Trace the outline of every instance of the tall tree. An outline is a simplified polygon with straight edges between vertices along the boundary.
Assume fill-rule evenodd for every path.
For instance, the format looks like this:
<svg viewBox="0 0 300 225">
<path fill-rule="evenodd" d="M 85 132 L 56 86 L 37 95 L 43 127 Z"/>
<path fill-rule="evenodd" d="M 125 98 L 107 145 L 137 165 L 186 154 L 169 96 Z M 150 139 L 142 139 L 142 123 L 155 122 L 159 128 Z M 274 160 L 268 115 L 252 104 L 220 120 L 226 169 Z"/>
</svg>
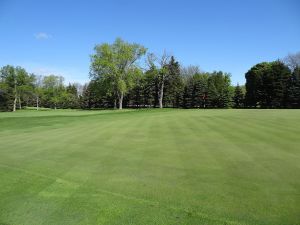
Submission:
<svg viewBox="0 0 300 225">
<path fill-rule="evenodd" d="M 30 99 L 34 94 L 34 87 L 35 83 L 34 83 L 36 78 L 34 74 L 28 74 L 24 69 L 16 67 L 16 71 L 19 77 L 20 83 L 18 89 L 18 95 L 19 109 L 23 108 L 22 107 L 22 102 L 25 102 L 26 107 L 27 106 Z"/>
<path fill-rule="evenodd" d="M 293 108 L 300 108 L 300 67 L 296 66 L 294 69 L 294 70 L 291 77 L 290 78 L 288 86 L 288 107 Z"/>
<path fill-rule="evenodd" d="M 140 108 L 143 104 L 144 106 L 144 92 L 145 78 L 141 69 L 136 68 L 136 71 L 132 71 L 133 73 L 133 84 L 134 84 L 132 88 L 126 97 L 127 106 L 132 107 Z"/>
<path fill-rule="evenodd" d="M 10 92 L 8 87 L 6 83 L 4 82 L 3 81 L 1 77 L 0 78 L 0 111 L 7 111 L 11 110 L 12 106 L 12 101 L 13 97 L 11 92 Z"/>
<path fill-rule="evenodd" d="M 208 106 L 214 108 L 228 108 L 230 105 L 231 101 L 230 82 L 230 74 L 224 73 L 221 71 L 217 72 L 214 72 L 209 75 L 208 82 Z"/>
<path fill-rule="evenodd" d="M 260 63 L 252 67 L 246 74 L 246 95 L 245 97 L 247 106 L 254 107 L 259 106 L 263 108 L 278 108 L 285 107 L 287 103 L 288 88 L 288 84 L 291 76 L 291 72 L 289 68 L 285 64 L 278 60 L 273 62 L 266 62 Z"/>
<path fill-rule="evenodd" d="M 155 78 L 157 82 L 157 92 L 159 108 L 163 108 L 163 102 L 165 86 L 170 76 L 168 64 L 169 62 L 170 56 L 164 51 L 162 55 L 159 57 L 155 55 L 152 53 L 148 54 L 147 63 L 148 61 L 149 70 L 153 73 Z"/>
<path fill-rule="evenodd" d="M 238 83 L 234 90 L 234 95 L 233 99 L 234 103 L 234 108 L 242 108 L 244 105 L 244 93 L 242 88 Z"/>
<path fill-rule="evenodd" d="M 44 95 L 45 99 L 44 99 L 49 105 L 55 109 L 57 109 L 58 106 L 62 99 L 61 96 L 62 92 L 66 89 L 65 88 L 63 84 L 64 78 L 60 76 L 52 75 L 47 76 L 43 77 L 43 81 Z"/>
<path fill-rule="evenodd" d="M 31 81 L 31 79 L 29 79 L 29 76 L 25 69 L 20 67 L 15 67 L 8 65 L 6 66 L 5 66 L 1 69 L 0 74 L 1 78 L 6 85 L 8 92 L 12 94 L 10 95 L 13 96 L 13 104 L 12 111 L 16 111 L 17 106 L 17 102 L 19 99 L 19 108 L 21 108 L 21 96 L 24 92 L 28 86 Z"/>
<path fill-rule="evenodd" d="M 262 62 L 262 63 L 257 64 L 250 69 L 245 75 L 246 81 L 246 83 L 245 88 L 246 86 L 245 102 L 248 107 L 256 107 L 260 105 L 261 104 L 261 100 L 263 93 L 262 91 L 263 87 L 263 82 L 262 78 L 264 73 L 269 70 L 270 66 L 270 64 L 266 62 Z"/>
<path fill-rule="evenodd" d="M 291 76 L 291 72 L 289 68 L 283 63 L 278 60 L 271 63 L 271 69 L 268 74 L 273 80 L 272 85 L 273 83 L 273 88 L 272 86 L 273 91 L 270 93 L 271 97 L 271 103 L 268 107 L 275 108 L 282 108 L 286 107 L 287 103 L 288 96 L 288 86 L 289 80 Z"/>
<path fill-rule="evenodd" d="M 35 98 L 36 106 L 36 110 L 39 110 L 40 105 L 40 101 L 41 97 L 42 96 L 44 91 L 43 88 L 43 77 L 41 76 L 35 76 L 34 94 Z"/>
<path fill-rule="evenodd" d="M 166 86 L 165 97 L 172 106 L 173 107 L 179 107 L 180 103 L 182 99 L 183 85 L 183 80 L 180 73 L 180 66 L 178 61 L 176 61 L 174 56 L 171 56 L 170 60 L 167 65 L 168 69 L 168 78 L 166 81 Z"/>
<path fill-rule="evenodd" d="M 117 38 L 113 44 L 104 43 L 100 45 L 96 45 L 95 50 L 95 54 L 91 56 L 92 63 L 91 64 L 91 69 L 90 76 L 95 79 L 96 78 L 106 79 L 109 86 L 112 94 L 117 98 L 119 105 L 119 109 L 122 109 L 123 99 L 124 95 L 131 89 L 133 85 L 132 80 L 132 74 L 136 67 L 138 67 L 137 62 L 146 52 L 146 48 L 138 44 L 134 43 L 133 44 L 126 42 L 119 38 Z"/>
<path fill-rule="evenodd" d="M 209 74 L 207 73 L 197 73 L 193 75 L 186 77 L 185 87 L 183 99 L 183 107 L 186 108 L 205 108 L 207 103 L 208 87 L 208 82 Z"/>
</svg>

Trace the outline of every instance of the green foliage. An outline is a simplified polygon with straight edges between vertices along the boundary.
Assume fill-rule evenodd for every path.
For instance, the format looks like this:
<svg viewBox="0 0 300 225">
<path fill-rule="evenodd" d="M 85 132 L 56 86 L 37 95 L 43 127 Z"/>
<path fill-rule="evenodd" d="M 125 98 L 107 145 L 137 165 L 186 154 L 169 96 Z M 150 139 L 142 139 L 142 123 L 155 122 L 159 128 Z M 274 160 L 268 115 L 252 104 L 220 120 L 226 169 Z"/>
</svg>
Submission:
<svg viewBox="0 0 300 225">
<path fill-rule="evenodd" d="M 80 103 L 77 88 L 74 84 L 69 84 L 66 88 L 63 82 L 64 78 L 60 76 L 51 75 L 43 77 L 32 74 L 28 74 L 25 69 L 18 67 L 8 66 L 3 67 L 0 71 L 0 109 L 4 111 L 10 111 L 14 109 L 18 103 L 18 108 L 29 106 L 41 107 L 62 108 L 80 108 Z"/>
<path fill-rule="evenodd" d="M 234 103 L 234 108 L 243 108 L 244 106 L 244 93 L 245 93 L 242 87 L 238 84 L 237 85 L 234 90 L 234 95 L 233 99 Z"/>
<path fill-rule="evenodd" d="M 208 103 L 209 107 L 214 108 L 228 108 L 230 105 L 231 101 L 230 82 L 230 75 L 220 71 L 218 72 L 214 72 L 209 76 L 208 81 Z"/>
<path fill-rule="evenodd" d="M 206 108 L 208 103 L 207 101 L 208 93 L 208 82 L 209 74 L 207 73 L 196 73 L 186 78 L 185 88 L 184 90 L 182 106 L 185 108 Z"/>
<path fill-rule="evenodd" d="M 209 73 L 200 71 L 198 66 L 181 67 L 179 63 L 174 56 L 169 57 L 165 52 L 159 57 L 152 54 L 147 55 L 148 68 L 141 68 L 139 62 L 146 52 L 146 48 L 136 43 L 129 43 L 118 38 L 112 44 L 106 43 L 94 46 L 95 53 L 91 57 L 90 75 L 91 81 L 84 85 L 83 91 L 77 83 L 64 85 L 64 78 L 56 75 L 40 76 L 28 73 L 24 68 L 7 65 L 0 69 L 0 106 L 2 110 L 14 110 L 29 106 L 55 108 L 117 108 L 117 103 L 120 110 L 123 106 L 136 108 L 147 107 L 202 108 L 227 108 L 231 107 L 240 108 L 246 107 L 253 108 L 300 108 L 300 80 L 299 53 L 286 57 L 283 62 L 279 61 L 258 63 L 245 74 L 246 80 L 245 87 L 235 87 L 231 85 L 230 74 L 221 71 Z"/>
<path fill-rule="evenodd" d="M 81 108 L 86 109 L 101 108 L 105 108 L 114 107 L 113 103 L 114 99 L 114 96 L 112 96 L 110 90 L 108 90 L 109 85 L 106 84 L 107 80 L 101 79 L 96 79 L 98 80 L 93 80 L 88 83 L 88 84 L 84 86 L 82 96 L 80 96 L 80 104 Z"/>
<path fill-rule="evenodd" d="M 288 107 L 293 108 L 300 108 L 300 67 L 296 66 L 296 67 L 293 72 L 291 78 L 290 76 L 289 83 L 287 93 L 288 103 Z"/>
<path fill-rule="evenodd" d="M 3 101 L 2 105 L 11 106 L 11 110 L 15 110 L 16 108 L 16 103 L 18 99 L 19 103 L 19 108 L 21 108 L 21 104 L 22 100 L 28 100 L 30 97 L 32 93 L 34 86 L 34 78 L 36 78 L 32 75 L 29 75 L 24 68 L 7 65 L 1 68 L 0 73 L 1 80 L 3 91 L 2 89 L 2 94 L 6 93 L 5 96 L 7 97 L 3 97 Z M 11 104 L 9 103 L 14 102 Z"/>
<path fill-rule="evenodd" d="M 13 96 L 12 95 L 7 89 L 0 85 L 0 111 L 10 111 L 12 108 L 13 101 L 12 103 Z"/>
<path fill-rule="evenodd" d="M 264 62 L 256 65 L 249 70 L 246 74 L 246 94 L 245 98 L 247 107 L 255 107 L 259 106 L 263 108 L 282 108 L 287 107 L 288 91 L 289 87 L 289 83 L 291 76 L 291 72 L 289 68 L 280 61 L 269 62 L 271 63 Z"/>
<path fill-rule="evenodd" d="M 63 93 L 65 90 L 63 83 L 64 78 L 60 76 L 52 75 L 47 76 L 43 77 L 43 84 L 44 94 L 42 100 L 47 107 L 56 108 L 54 109 L 59 108 L 61 107 L 62 99 L 61 97 Z"/>
<path fill-rule="evenodd" d="M 180 107 L 180 104 L 182 100 L 182 96 L 184 87 L 182 78 L 180 72 L 180 67 L 179 62 L 175 60 L 174 56 L 171 56 L 171 58 L 167 65 L 166 65 L 168 76 L 166 80 L 165 87 L 164 101 L 166 105 L 169 105 L 173 107 Z"/>
<path fill-rule="evenodd" d="M 133 44 L 126 42 L 119 38 L 117 38 L 113 44 L 103 44 L 95 46 L 95 54 L 91 56 L 92 63 L 91 64 L 91 72 L 90 74 L 93 79 L 103 79 L 107 80 L 106 84 L 109 85 L 108 89 L 115 98 L 118 98 L 119 104 L 119 108 L 123 108 L 122 107 L 123 96 L 133 87 L 132 80 L 132 75 L 133 71 L 135 71 L 137 67 L 136 63 L 146 52 L 146 48 L 138 44 L 134 43 Z"/>
</svg>

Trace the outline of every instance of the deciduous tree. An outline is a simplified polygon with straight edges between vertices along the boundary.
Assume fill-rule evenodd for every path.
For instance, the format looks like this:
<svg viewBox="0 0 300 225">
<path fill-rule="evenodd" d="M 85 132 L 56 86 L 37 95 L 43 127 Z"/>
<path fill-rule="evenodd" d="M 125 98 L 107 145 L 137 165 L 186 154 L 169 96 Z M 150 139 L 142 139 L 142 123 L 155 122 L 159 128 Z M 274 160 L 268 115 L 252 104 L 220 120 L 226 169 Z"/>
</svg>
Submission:
<svg viewBox="0 0 300 225">
<path fill-rule="evenodd" d="M 130 43 L 126 42 L 119 38 L 117 38 L 113 44 L 104 43 L 95 47 L 95 54 L 91 56 L 92 63 L 91 64 L 91 72 L 90 74 L 93 79 L 97 78 L 106 79 L 110 90 L 112 95 L 117 98 L 119 105 L 119 109 L 122 109 L 124 95 L 131 89 L 133 85 L 132 80 L 132 73 L 137 66 L 137 62 L 146 52 L 146 48 L 138 44 L 134 43 Z"/>
</svg>

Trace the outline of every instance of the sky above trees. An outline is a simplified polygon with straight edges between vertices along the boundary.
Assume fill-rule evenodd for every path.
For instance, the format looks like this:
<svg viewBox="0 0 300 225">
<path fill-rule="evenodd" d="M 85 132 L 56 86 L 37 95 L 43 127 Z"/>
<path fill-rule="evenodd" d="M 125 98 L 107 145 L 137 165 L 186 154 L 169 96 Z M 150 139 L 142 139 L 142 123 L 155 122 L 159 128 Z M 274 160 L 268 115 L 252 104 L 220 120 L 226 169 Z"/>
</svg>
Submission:
<svg viewBox="0 0 300 225">
<path fill-rule="evenodd" d="M 8 64 L 24 66 L 29 72 L 46 75 L 50 74 L 63 75 L 67 81 L 84 82 L 89 80 L 90 57 L 96 44 L 104 42 L 112 42 L 117 37 L 121 37 L 130 42 L 136 42 L 148 47 L 149 51 L 159 53 L 164 49 L 171 54 L 183 65 L 195 64 L 205 71 L 221 70 L 232 74 L 233 83 L 245 84 L 245 74 L 252 65 L 264 61 L 272 61 L 285 56 L 289 53 L 294 53 L 300 51 L 300 16 L 299 12 L 300 4 L 298 0 L 264 0 L 240 1 L 236 0 L 222 1 L 193 1 L 189 0 L 181 1 L 140 1 L 136 0 L 126 1 L 87 1 L 55 0 L 46 2 L 29 0 L 24 1 L 8 0 L 0 0 L 0 25 L 1 29 L 0 42 L 0 67 Z"/>
</svg>

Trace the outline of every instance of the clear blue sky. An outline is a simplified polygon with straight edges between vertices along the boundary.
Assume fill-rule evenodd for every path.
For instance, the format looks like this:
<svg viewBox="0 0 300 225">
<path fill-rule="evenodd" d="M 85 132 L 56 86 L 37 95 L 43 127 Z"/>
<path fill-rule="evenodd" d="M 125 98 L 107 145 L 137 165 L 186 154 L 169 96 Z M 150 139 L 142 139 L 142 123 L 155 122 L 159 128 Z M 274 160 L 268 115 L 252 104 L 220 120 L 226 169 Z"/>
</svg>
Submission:
<svg viewBox="0 0 300 225">
<path fill-rule="evenodd" d="M 111 42 L 118 36 L 128 41 L 142 44 L 152 52 L 161 53 L 164 49 L 173 54 L 182 65 L 197 64 L 204 71 L 222 70 L 231 73 L 233 83 L 244 83 L 244 73 L 253 65 L 262 61 L 271 61 L 285 56 L 289 53 L 300 51 L 300 0 L 244 0 L 218 0 L 195 1 L 189 0 L 174 1 L 161 0 L 145 1 L 139 0 L 99 1 L 77 0 L 72 1 L 60 0 L 43 1 L 23 0 L 0 0 L 0 66 L 8 64 L 24 66 L 30 72 L 45 74 L 53 73 L 65 76 L 67 81 L 76 81 L 83 82 L 89 80 L 88 76 L 90 61 L 89 55 L 93 53 L 94 44 L 105 42 Z"/>
</svg>

